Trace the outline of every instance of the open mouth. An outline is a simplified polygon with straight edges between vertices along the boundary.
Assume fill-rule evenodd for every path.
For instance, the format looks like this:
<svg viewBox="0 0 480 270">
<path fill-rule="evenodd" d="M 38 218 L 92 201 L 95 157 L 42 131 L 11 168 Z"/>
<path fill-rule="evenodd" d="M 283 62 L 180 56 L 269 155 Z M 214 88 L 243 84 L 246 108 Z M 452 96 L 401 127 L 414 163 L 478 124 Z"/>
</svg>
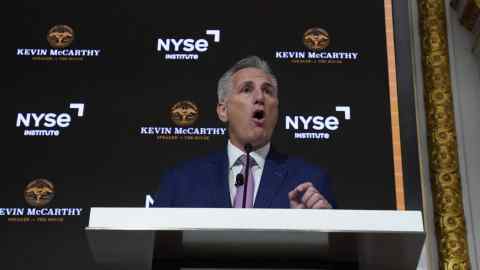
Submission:
<svg viewBox="0 0 480 270">
<path fill-rule="evenodd" d="M 265 112 L 262 110 L 255 110 L 253 114 L 253 118 L 257 120 L 263 120 L 265 116 Z"/>
<path fill-rule="evenodd" d="M 253 111 L 253 123 L 258 127 L 263 127 L 265 118 L 265 111 L 261 109 L 260 109 Z"/>
</svg>

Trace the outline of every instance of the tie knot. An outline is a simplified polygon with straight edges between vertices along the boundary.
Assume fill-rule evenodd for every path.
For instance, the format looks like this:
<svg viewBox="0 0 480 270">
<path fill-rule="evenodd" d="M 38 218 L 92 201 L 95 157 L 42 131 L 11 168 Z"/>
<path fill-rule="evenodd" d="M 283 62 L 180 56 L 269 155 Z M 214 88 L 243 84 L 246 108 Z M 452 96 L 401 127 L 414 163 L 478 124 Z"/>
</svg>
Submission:
<svg viewBox="0 0 480 270">
<path fill-rule="evenodd" d="M 245 166 L 246 166 L 247 159 L 247 155 L 245 154 L 241 155 L 237 160 L 237 164 L 239 164 Z M 251 167 L 257 165 L 255 159 L 253 159 L 250 155 L 249 162 L 249 166 Z"/>
</svg>

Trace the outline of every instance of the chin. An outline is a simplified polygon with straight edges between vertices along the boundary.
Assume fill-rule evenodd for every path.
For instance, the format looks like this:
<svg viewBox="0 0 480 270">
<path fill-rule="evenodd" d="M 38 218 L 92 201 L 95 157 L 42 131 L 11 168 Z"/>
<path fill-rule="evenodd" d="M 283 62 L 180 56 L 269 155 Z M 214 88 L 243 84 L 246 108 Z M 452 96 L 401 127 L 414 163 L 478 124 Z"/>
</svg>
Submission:
<svg viewBox="0 0 480 270">
<path fill-rule="evenodd" d="M 269 141 L 269 139 L 265 138 L 260 138 L 256 140 L 253 140 L 252 142 L 252 146 L 256 149 L 262 147 L 268 143 Z"/>
<path fill-rule="evenodd" d="M 268 136 L 268 133 L 263 130 L 262 131 L 258 131 L 253 133 L 248 134 L 251 136 L 247 136 L 242 140 L 244 144 L 249 143 L 253 144 L 252 145 L 255 149 L 265 145 L 266 144 L 270 141 L 271 136 Z"/>
</svg>

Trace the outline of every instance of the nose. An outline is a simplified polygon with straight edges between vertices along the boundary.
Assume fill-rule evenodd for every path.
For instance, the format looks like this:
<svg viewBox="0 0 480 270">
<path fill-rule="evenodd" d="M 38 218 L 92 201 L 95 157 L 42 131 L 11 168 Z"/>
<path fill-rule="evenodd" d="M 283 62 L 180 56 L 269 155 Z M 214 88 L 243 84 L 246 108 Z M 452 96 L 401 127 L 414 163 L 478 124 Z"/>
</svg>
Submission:
<svg viewBox="0 0 480 270">
<path fill-rule="evenodd" d="M 260 88 L 256 88 L 254 92 L 254 104 L 259 103 L 263 104 L 265 100 L 265 95 L 264 91 Z"/>
</svg>

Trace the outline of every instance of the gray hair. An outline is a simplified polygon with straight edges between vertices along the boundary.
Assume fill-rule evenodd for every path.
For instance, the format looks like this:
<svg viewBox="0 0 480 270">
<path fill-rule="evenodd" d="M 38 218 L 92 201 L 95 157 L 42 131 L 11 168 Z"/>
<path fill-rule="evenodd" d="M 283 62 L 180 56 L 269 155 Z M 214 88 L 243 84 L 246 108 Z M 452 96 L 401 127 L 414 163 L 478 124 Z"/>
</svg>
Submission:
<svg viewBox="0 0 480 270">
<path fill-rule="evenodd" d="M 279 87 L 278 86 L 277 80 L 275 76 L 272 72 L 267 62 L 263 60 L 257 56 L 249 56 L 238 61 L 229 69 L 222 75 L 218 82 L 217 92 L 218 98 L 218 102 L 222 102 L 230 93 L 233 87 L 232 76 L 238 71 L 245 68 L 257 68 L 261 70 L 272 77 L 272 80 L 275 88 Z"/>
</svg>

